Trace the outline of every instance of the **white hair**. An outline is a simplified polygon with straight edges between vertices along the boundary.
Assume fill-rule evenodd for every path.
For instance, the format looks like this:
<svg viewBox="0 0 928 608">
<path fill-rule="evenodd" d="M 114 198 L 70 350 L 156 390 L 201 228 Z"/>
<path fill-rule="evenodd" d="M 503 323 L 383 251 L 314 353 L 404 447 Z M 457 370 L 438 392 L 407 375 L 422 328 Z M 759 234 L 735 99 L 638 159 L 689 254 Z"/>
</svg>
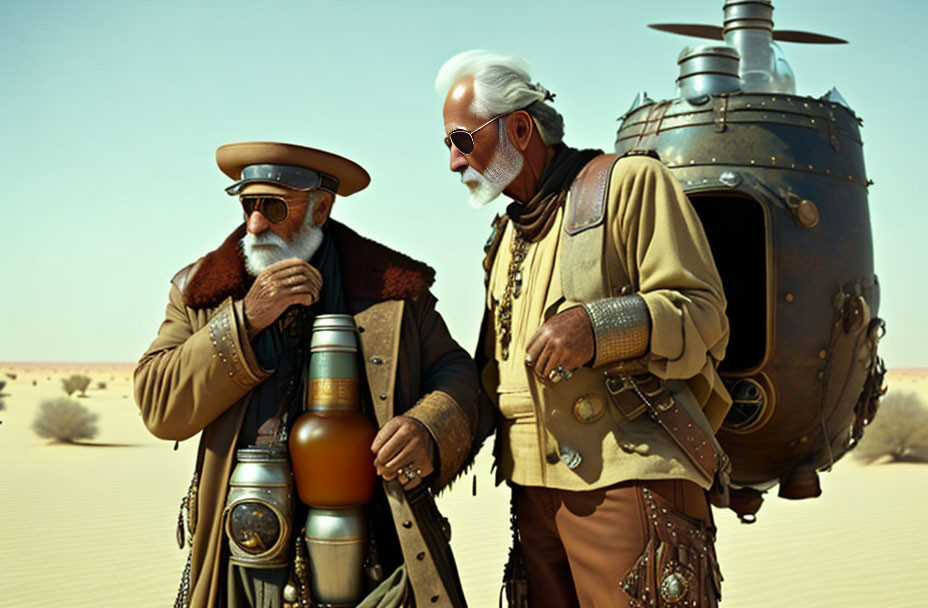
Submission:
<svg viewBox="0 0 928 608">
<path fill-rule="evenodd" d="M 311 191 L 309 197 L 309 203 L 301 227 L 288 242 L 269 229 L 258 235 L 247 232 L 241 240 L 242 251 L 245 258 L 246 269 L 249 274 L 256 277 L 260 272 L 272 264 L 294 257 L 308 262 L 322 243 L 324 235 L 321 227 L 315 225 L 312 217 L 316 201 L 317 191 Z"/>
<path fill-rule="evenodd" d="M 435 83 L 436 92 L 444 98 L 453 85 L 466 75 L 474 78 L 474 98 L 470 110 L 478 116 L 487 119 L 524 109 L 532 116 L 536 123 L 543 141 L 548 145 L 554 145 L 562 142 L 564 130 L 563 117 L 546 101 L 554 99 L 549 91 L 537 83 L 532 85 L 528 66 L 520 57 L 502 55 L 483 50 L 470 50 L 458 54 L 446 61 L 439 70 Z"/>
</svg>

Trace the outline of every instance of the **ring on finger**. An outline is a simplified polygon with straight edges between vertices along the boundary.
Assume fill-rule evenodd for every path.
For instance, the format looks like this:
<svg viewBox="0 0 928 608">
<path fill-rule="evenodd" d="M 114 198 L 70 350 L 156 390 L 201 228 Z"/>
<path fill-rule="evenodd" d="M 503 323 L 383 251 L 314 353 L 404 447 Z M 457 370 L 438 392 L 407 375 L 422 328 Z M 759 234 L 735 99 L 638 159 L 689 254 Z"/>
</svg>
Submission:
<svg viewBox="0 0 928 608">
<path fill-rule="evenodd" d="M 552 369 L 548 375 L 548 379 L 553 383 L 557 383 L 562 381 L 569 380 L 572 376 L 573 372 L 559 365 Z"/>
</svg>

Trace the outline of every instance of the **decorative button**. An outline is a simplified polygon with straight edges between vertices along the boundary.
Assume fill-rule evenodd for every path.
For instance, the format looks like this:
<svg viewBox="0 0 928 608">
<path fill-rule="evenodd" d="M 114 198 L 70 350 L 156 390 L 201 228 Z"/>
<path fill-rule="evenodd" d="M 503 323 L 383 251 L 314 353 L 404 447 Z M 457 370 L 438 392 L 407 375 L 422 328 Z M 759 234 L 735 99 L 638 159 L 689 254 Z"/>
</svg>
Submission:
<svg viewBox="0 0 928 608">
<path fill-rule="evenodd" d="M 553 452 L 551 452 L 546 455 L 546 460 L 548 464 L 556 464 L 559 460 L 559 455 Z"/>
<path fill-rule="evenodd" d="M 660 583 L 660 595 L 665 601 L 673 603 L 683 599 L 687 592 L 688 586 L 686 578 L 677 572 L 671 572 L 663 577 Z"/>
<path fill-rule="evenodd" d="M 372 364 L 379 365 L 383 364 L 384 360 L 379 356 L 374 355 L 376 356 L 369 357 L 371 358 L 369 359 Z"/>
<path fill-rule="evenodd" d="M 598 395 L 590 395 L 579 398 L 575 403 L 572 410 L 575 418 L 580 422 L 586 424 L 591 424 L 596 422 L 604 415 L 606 408 L 604 399 Z"/>
</svg>

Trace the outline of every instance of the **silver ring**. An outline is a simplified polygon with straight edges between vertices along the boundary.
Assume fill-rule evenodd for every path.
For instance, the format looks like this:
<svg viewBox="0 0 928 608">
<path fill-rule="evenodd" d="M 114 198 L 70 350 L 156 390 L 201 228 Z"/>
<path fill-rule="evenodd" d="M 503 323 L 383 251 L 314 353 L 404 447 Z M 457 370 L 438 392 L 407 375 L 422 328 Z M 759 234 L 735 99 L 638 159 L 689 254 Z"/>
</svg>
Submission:
<svg viewBox="0 0 928 608">
<path fill-rule="evenodd" d="M 416 467 L 415 469 L 412 465 L 408 465 L 402 469 L 403 474 L 405 475 L 408 480 L 412 480 L 417 476 L 421 474 L 421 469 Z"/>
<path fill-rule="evenodd" d="M 573 373 L 572 371 L 568 370 L 561 366 L 557 366 L 548 374 L 548 379 L 553 383 L 557 383 L 563 381 L 568 380 L 572 377 Z"/>
</svg>

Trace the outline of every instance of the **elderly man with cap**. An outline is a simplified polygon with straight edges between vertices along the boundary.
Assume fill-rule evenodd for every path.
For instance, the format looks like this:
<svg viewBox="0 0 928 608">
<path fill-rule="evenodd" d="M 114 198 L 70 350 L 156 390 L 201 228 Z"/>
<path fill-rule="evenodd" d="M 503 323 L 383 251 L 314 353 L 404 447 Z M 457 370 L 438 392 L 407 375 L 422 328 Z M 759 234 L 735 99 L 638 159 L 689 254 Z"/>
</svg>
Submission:
<svg viewBox="0 0 928 608">
<path fill-rule="evenodd" d="M 444 101 L 443 118 L 451 170 L 460 174 L 475 206 L 486 204 L 503 192 L 514 200 L 495 222 L 484 265 L 487 275 L 486 308 L 478 364 L 486 393 L 499 411 L 496 452 L 498 479 L 510 483 L 530 607 L 714 606 L 719 593 L 710 510 L 705 490 L 725 487 L 727 461 L 713 438 L 731 402 L 716 370 L 729 338 L 725 296 L 702 226 L 676 180 L 661 163 L 645 153 L 622 158 L 596 150 L 577 150 L 563 144 L 564 120 L 551 104 L 555 95 L 531 81 L 522 60 L 483 51 L 467 51 L 446 61 L 435 84 Z M 514 596 L 522 585 L 508 585 L 511 605 L 521 605 Z M 517 550 L 506 574 L 519 573 Z"/>
<path fill-rule="evenodd" d="M 358 164 L 329 152 L 287 144 L 256 142 L 225 145 L 216 152 L 219 168 L 236 182 L 226 191 L 240 200 L 246 220 L 219 247 L 177 273 L 172 281 L 165 321 L 135 369 L 135 395 L 145 425 L 155 436 L 180 442 L 201 432 L 196 468 L 189 492 L 183 501 L 190 554 L 176 605 L 202 607 L 266 607 L 335 604 L 325 598 L 310 598 L 308 579 L 317 577 L 296 542 L 307 509 L 299 503 L 254 509 L 255 528 L 232 540 L 235 517 L 225 513 L 233 469 L 257 446 L 285 447 L 288 430 L 302 412 L 313 321 L 321 315 L 342 314 L 357 335 L 367 390 L 360 390 L 368 418 L 381 421 L 368 456 L 382 479 L 366 509 L 373 538 L 364 558 L 364 578 L 354 572 L 326 571 L 329 578 L 359 579 L 365 606 L 407 606 L 414 596 L 418 605 L 465 606 L 443 520 L 435 508 L 431 493 L 447 485 L 475 453 L 477 381 L 473 360 L 451 338 L 429 291 L 435 272 L 424 264 L 362 237 L 329 217 L 336 194 L 346 197 L 366 187 L 370 177 Z M 284 547 L 264 562 L 250 557 L 277 541 L 283 546 L 286 529 L 294 531 Z M 274 514 L 290 510 L 292 515 L 277 521 Z M 266 458 L 272 468 L 287 458 Z M 180 517 L 177 537 L 183 544 L 184 534 Z"/>
</svg>

